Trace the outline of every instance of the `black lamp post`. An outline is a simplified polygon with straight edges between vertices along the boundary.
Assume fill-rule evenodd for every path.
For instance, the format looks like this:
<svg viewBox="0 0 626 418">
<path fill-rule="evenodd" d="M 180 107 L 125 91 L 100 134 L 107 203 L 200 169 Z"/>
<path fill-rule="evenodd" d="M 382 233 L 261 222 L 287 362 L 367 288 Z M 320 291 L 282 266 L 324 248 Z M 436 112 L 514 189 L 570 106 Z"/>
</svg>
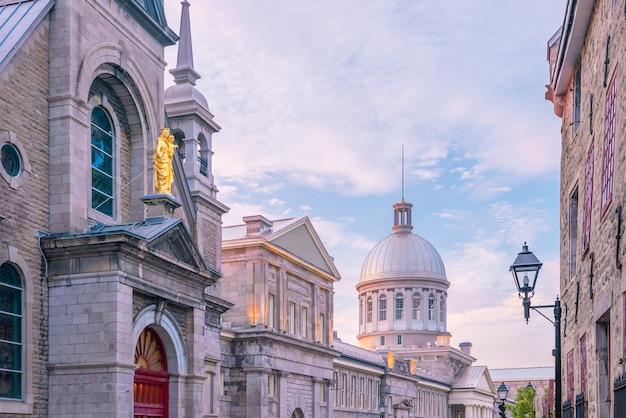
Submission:
<svg viewBox="0 0 626 418">
<path fill-rule="evenodd" d="M 498 408 L 499 408 L 499 414 L 502 418 L 506 418 L 506 408 L 505 403 L 508 393 L 509 390 L 507 386 L 506 386 L 503 381 L 499 387 L 498 387 L 497 391 L 499 400 L 500 400 Z"/>
<path fill-rule="evenodd" d="M 555 418 L 561 418 L 561 404 L 562 400 L 561 391 L 562 387 L 561 380 L 561 345 L 560 324 L 561 312 L 560 301 L 557 295 L 554 305 L 549 305 L 531 306 L 531 299 L 534 294 L 534 290 L 538 274 L 542 264 L 532 252 L 528 250 L 528 246 L 524 243 L 522 251 L 518 255 L 514 262 L 510 267 L 518 292 L 519 297 L 523 300 L 524 314 L 527 324 L 530 314 L 530 310 L 533 309 L 551 322 L 552 322 L 555 328 L 555 348 L 552 353 L 555 358 Z M 538 310 L 536 310 L 542 308 L 554 308 L 554 322 L 550 319 Z"/>
</svg>

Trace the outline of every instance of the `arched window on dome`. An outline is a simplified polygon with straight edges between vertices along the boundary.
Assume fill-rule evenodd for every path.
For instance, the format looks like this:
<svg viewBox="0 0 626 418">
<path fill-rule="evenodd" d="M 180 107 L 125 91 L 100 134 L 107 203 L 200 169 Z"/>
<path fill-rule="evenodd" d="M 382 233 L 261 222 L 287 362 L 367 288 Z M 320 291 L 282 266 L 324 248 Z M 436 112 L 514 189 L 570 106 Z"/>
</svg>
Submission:
<svg viewBox="0 0 626 418">
<path fill-rule="evenodd" d="M 363 323 L 363 299 L 361 296 L 359 299 L 359 324 L 362 325 Z"/>
<path fill-rule="evenodd" d="M 382 294 L 379 298 L 379 313 L 378 320 L 381 321 L 386 321 L 387 319 L 387 300 L 386 295 Z"/>
<path fill-rule="evenodd" d="M 421 295 L 417 292 L 413 294 L 412 301 L 412 319 L 415 320 L 420 320 L 421 318 Z"/>
<path fill-rule="evenodd" d="M 435 318 L 435 298 L 433 294 L 430 294 L 428 301 L 428 319 L 430 320 L 434 320 Z"/>
<path fill-rule="evenodd" d="M 367 323 L 371 323 L 372 322 L 373 312 L 373 304 L 372 297 L 370 296 L 368 296 L 366 304 L 366 321 Z"/>
<path fill-rule="evenodd" d="M 395 298 L 395 320 L 402 320 L 404 316 L 403 314 L 404 312 L 404 297 L 402 293 L 398 293 Z"/>
<path fill-rule="evenodd" d="M 439 306 L 439 320 L 440 322 L 444 322 L 445 320 L 445 306 L 443 294 L 441 297 L 440 295 Z"/>
</svg>

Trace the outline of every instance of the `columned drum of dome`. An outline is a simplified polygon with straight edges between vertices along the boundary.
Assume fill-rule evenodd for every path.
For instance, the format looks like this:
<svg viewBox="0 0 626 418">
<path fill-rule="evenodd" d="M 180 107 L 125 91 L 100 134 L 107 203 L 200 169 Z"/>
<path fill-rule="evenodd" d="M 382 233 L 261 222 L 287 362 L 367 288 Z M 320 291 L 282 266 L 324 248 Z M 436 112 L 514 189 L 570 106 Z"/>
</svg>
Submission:
<svg viewBox="0 0 626 418">
<path fill-rule="evenodd" d="M 394 218 L 393 233 L 379 241 L 369 253 L 364 261 L 359 282 L 356 286 L 359 296 L 359 333 L 357 337 L 361 347 L 371 349 L 387 349 L 432 346 L 450 341 L 446 328 L 447 317 L 446 313 L 448 282 L 443 261 L 434 246 L 424 238 L 412 232 L 411 215 L 412 204 L 402 201 L 394 205 Z"/>
</svg>

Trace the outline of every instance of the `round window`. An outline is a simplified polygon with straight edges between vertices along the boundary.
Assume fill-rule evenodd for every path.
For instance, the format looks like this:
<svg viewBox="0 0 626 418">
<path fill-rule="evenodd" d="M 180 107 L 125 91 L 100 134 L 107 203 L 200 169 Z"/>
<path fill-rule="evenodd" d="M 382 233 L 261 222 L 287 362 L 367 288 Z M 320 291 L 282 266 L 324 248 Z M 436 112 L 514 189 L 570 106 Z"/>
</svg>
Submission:
<svg viewBox="0 0 626 418">
<path fill-rule="evenodd" d="M 12 177 L 17 177 L 20 175 L 22 168 L 22 164 L 19 152 L 17 148 L 13 145 L 9 143 L 6 143 L 1 146 L 0 151 L 0 158 L 2 166 L 8 175 Z"/>
</svg>

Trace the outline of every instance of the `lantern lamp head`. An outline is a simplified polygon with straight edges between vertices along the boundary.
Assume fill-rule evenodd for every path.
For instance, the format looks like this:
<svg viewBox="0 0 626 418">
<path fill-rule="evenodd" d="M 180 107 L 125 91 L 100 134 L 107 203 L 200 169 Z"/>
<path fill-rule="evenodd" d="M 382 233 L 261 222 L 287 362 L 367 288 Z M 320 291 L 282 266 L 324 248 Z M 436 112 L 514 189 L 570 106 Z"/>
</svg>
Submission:
<svg viewBox="0 0 626 418">
<path fill-rule="evenodd" d="M 542 264 L 532 252 L 528 250 L 528 246 L 525 242 L 521 252 L 519 252 L 514 262 L 510 267 L 511 272 L 519 294 L 521 298 L 533 297 L 538 274 Z"/>
</svg>

